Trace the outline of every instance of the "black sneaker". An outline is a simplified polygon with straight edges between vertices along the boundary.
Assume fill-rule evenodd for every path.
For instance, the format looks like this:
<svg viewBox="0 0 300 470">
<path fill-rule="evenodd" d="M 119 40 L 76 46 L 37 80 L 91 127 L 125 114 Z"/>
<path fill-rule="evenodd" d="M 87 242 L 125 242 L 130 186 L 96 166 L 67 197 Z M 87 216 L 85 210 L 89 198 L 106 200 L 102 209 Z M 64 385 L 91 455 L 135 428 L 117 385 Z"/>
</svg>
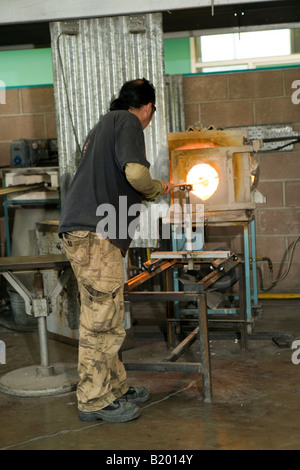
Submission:
<svg viewBox="0 0 300 470">
<path fill-rule="evenodd" d="M 141 386 L 134 387 L 130 386 L 128 391 L 121 397 L 118 399 L 122 402 L 128 402 L 136 404 L 140 404 L 146 402 L 150 397 L 148 390 L 145 387 Z"/>
<path fill-rule="evenodd" d="M 91 421 L 102 420 L 106 422 L 126 422 L 135 419 L 140 416 L 140 411 L 138 407 L 134 403 L 122 402 L 116 400 L 106 407 L 97 411 L 86 412 L 78 409 L 79 418 L 83 421 Z"/>
</svg>

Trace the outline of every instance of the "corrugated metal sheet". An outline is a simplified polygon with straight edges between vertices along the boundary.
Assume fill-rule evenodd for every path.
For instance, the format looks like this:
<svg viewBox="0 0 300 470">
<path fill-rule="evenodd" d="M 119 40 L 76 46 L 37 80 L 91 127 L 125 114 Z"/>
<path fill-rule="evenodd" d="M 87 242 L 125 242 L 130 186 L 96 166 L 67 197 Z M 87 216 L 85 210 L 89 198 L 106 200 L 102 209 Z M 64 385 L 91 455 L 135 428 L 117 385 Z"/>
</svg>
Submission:
<svg viewBox="0 0 300 470">
<path fill-rule="evenodd" d="M 50 25 L 54 78 L 54 87 L 56 106 L 57 130 L 60 172 L 63 198 L 70 181 L 76 170 L 80 155 L 79 147 L 81 147 L 88 132 L 103 114 L 107 112 L 111 99 L 118 94 L 120 88 L 125 81 L 144 76 L 153 83 L 156 89 L 156 98 L 157 111 L 151 124 L 145 131 L 147 158 L 151 165 L 151 172 L 154 178 L 169 179 L 169 167 L 167 145 L 167 134 L 164 75 L 162 17 L 159 13 L 154 14 L 91 19 L 74 22 L 55 22 Z M 69 33 L 78 26 L 78 34 L 65 34 L 64 30 Z"/>
<path fill-rule="evenodd" d="M 156 89 L 156 103 L 157 111 L 150 125 L 145 131 L 147 158 L 151 165 L 150 170 L 153 178 L 169 180 L 169 166 L 165 88 L 162 19 L 161 13 L 142 15 L 132 15 L 106 18 L 86 19 L 77 21 L 55 22 L 50 25 L 54 80 L 54 87 L 56 110 L 58 147 L 62 202 L 79 162 L 81 148 L 88 132 L 107 110 L 113 97 L 117 96 L 122 85 L 125 81 L 141 77 L 145 77 L 153 83 Z M 153 240 L 148 235 L 148 227 L 140 233 L 140 239 L 134 242 L 134 246 L 156 246 L 156 232 Z M 151 215 L 161 213 L 160 204 L 166 204 L 161 197 L 161 202 L 153 205 Z"/>
<path fill-rule="evenodd" d="M 169 180 L 168 130 L 173 130 L 180 120 L 178 114 L 182 99 L 178 102 L 169 95 L 175 91 L 175 97 L 182 95 L 182 86 L 179 77 L 169 77 L 167 88 L 165 85 L 163 47 L 162 14 L 148 14 L 150 15 L 127 16 L 51 23 L 50 27 L 53 64 L 59 163 L 62 201 L 77 168 L 80 157 L 80 150 L 88 132 L 108 109 L 112 98 L 116 96 L 125 81 L 146 76 L 156 87 L 156 104 L 157 110 L 151 123 L 145 131 L 147 158 L 151 165 L 151 173 L 154 178 Z M 158 216 L 169 207 L 169 197 L 163 197 L 156 203 L 148 205 L 137 232 L 141 236 L 132 243 L 131 247 L 158 247 Z M 70 308 L 69 297 L 77 298 L 71 285 L 67 287 L 68 297 L 61 295 L 57 309 L 52 313 L 51 331 L 68 336 L 77 335 L 76 324 L 79 312 L 71 305 L 72 318 L 69 313 Z M 130 312 L 125 304 L 126 328 L 130 327 Z M 168 123 L 167 115 L 174 117 L 171 129 Z M 124 264 L 124 272 L 127 279 L 127 257 Z M 56 245 L 48 247 L 50 251 L 57 250 Z M 45 286 L 49 285 L 46 278 Z"/>
<path fill-rule="evenodd" d="M 186 130 L 185 125 L 184 104 L 183 95 L 183 82 L 182 75 L 168 75 L 165 77 L 166 91 L 167 110 L 168 122 L 168 133 L 177 132 L 183 132 Z"/>
</svg>

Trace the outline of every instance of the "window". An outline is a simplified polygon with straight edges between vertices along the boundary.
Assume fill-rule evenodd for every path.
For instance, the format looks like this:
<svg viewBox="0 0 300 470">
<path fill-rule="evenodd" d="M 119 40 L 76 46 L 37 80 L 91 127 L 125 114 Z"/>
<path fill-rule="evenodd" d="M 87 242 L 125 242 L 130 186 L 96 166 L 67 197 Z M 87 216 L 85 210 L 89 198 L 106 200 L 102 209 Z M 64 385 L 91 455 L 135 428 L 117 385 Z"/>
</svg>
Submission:
<svg viewBox="0 0 300 470">
<path fill-rule="evenodd" d="M 191 38 L 191 46 L 192 72 L 200 72 L 204 73 L 235 70 L 244 70 L 270 66 L 294 64 L 300 64 L 300 48 L 299 29 L 276 29 L 278 30 L 260 31 L 254 31 L 235 33 L 209 35 L 205 35 L 195 38 Z"/>
</svg>

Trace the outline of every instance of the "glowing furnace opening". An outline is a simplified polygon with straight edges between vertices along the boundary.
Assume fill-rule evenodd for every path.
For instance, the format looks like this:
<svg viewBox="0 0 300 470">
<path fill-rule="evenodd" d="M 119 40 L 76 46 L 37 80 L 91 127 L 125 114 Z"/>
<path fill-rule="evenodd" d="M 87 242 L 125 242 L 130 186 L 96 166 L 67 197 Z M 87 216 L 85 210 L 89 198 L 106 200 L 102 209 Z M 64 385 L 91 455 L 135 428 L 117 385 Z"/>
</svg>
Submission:
<svg viewBox="0 0 300 470">
<path fill-rule="evenodd" d="M 187 183 L 193 185 L 193 189 L 192 193 L 204 201 L 210 198 L 214 194 L 218 187 L 219 183 L 219 177 L 217 172 L 211 165 L 202 163 L 196 165 L 192 167 L 187 176 Z"/>
</svg>

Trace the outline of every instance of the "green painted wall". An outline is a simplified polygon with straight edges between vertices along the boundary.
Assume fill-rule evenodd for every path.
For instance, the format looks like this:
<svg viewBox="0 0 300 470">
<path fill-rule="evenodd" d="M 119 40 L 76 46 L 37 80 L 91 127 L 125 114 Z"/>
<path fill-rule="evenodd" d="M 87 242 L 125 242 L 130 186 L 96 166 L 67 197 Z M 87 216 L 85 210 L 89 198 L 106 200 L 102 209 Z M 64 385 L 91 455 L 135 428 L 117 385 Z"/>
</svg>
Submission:
<svg viewBox="0 0 300 470">
<path fill-rule="evenodd" d="M 49 85 L 53 85 L 53 77 L 51 48 L 45 48 L 43 49 L 13 50 L 9 51 L 0 51 L 0 90 L 4 87 L 8 88 Z M 164 40 L 164 53 L 165 73 L 169 75 L 176 74 L 191 74 L 190 49 L 190 45 L 189 38 L 177 38 L 175 39 L 168 39 Z M 279 68 L 284 67 L 279 64 Z"/>
<path fill-rule="evenodd" d="M 164 40 L 164 49 L 165 73 L 170 75 L 175 74 L 180 74 L 191 73 L 190 52 L 190 45 L 189 38 L 180 38 L 176 39 L 168 39 Z"/>
<path fill-rule="evenodd" d="M 16 50 L 12 51 L 0 51 L 0 81 L 5 83 L 6 88 L 15 87 L 36 86 L 53 84 L 52 59 L 50 47 L 43 49 Z"/>
<path fill-rule="evenodd" d="M 52 65 L 51 48 L 45 48 L 43 49 L 13 50 L 9 51 L 0 51 L 0 88 L 3 81 L 6 88 L 48 85 L 53 84 L 53 74 Z M 182 74 L 191 72 L 190 61 L 190 53 L 189 38 L 182 38 L 180 39 L 169 39 L 164 41 L 164 48 L 165 74 Z"/>
</svg>

